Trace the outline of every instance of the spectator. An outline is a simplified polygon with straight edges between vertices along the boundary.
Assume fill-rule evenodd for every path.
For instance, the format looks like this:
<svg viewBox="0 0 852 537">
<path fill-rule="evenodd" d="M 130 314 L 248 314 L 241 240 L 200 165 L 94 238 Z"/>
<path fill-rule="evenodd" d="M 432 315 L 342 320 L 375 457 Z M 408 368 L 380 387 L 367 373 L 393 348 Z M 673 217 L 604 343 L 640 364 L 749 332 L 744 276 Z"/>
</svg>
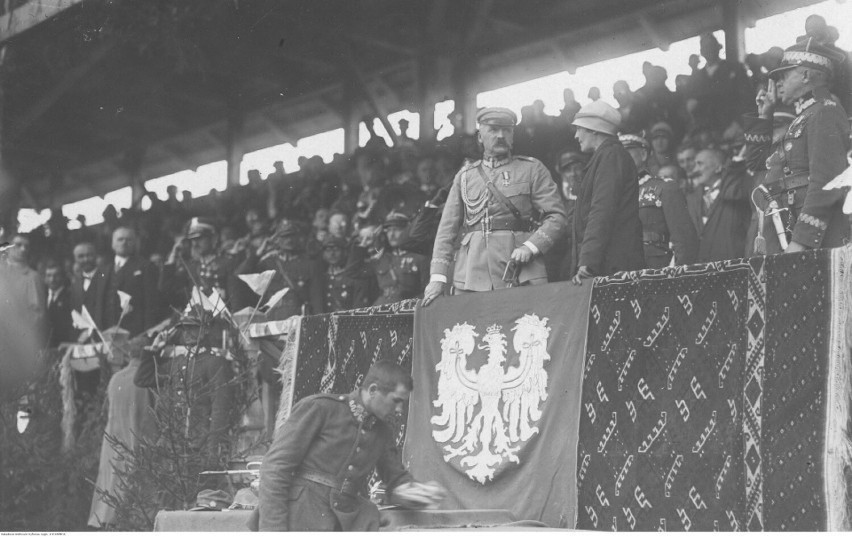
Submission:
<svg viewBox="0 0 852 537">
<path fill-rule="evenodd" d="M 695 159 L 697 152 L 696 148 L 690 144 L 686 143 L 687 144 L 681 144 L 677 150 L 676 155 L 677 164 L 688 177 L 694 171 Z M 671 165 L 667 164 L 662 167 Z"/>
<path fill-rule="evenodd" d="M 704 126 L 715 132 L 720 133 L 726 129 L 744 113 L 749 110 L 754 97 L 744 66 L 731 59 L 721 59 L 719 53 L 722 47 L 712 34 L 703 34 L 700 39 L 700 51 L 705 60 L 705 66 L 695 74 L 692 86 L 693 95 L 696 100 L 695 107 L 693 112 L 697 125 Z"/>
<path fill-rule="evenodd" d="M 322 258 L 325 270 L 321 271 L 321 286 L 323 293 L 323 308 L 322 312 L 327 313 L 364 307 L 370 305 L 370 283 L 368 279 L 368 274 L 361 270 L 346 270 L 347 260 L 346 252 L 349 244 L 343 239 L 333 236 L 329 236 L 324 239 L 322 246 Z"/>
<path fill-rule="evenodd" d="M 697 154 L 695 164 L 695 190 L 687 195 L 687 202 L 692 219 L 699 236 L 699 247 L 698 262 L 705 262 L 723 260 L 742 257 L 745 247 L 745 239 L 750 216 L 748 181 L 745 175 L 745 166 L 743 162 L 735 162 L 730 168 L 726 168 L 726 157 L 719 149 L 704 149 Z"/>
<path fill-rule="evenodd" d="M 641 122 L 641 119 L 638 119 L 633 115 L 636 96 L 631 90 L 627 82 L 623 80 L 619 80 L 614 83 L 613 88 L 613 96 L 619 105 L 618 110 L 622 118 L 621 131 L 627 133 L 639 133 L 644 127 Z"/>
<path fill-rule="evenodd" d="M 113 234 L 112 243 L 114 258 L 105 271 L 108 279 L 108 285 L 106 293 L 106 325 L 115 327 L 121 319 L 120 327 L 129 331 L 131 338 L 152 327 L 162 320 L 163 314 L 158 287 L 159 274 L 154 266 L 147 260 L 138 255 L 137 235 L 132 229 L 125 227 L 118 227 Z M 130 296 L 129 307 L 123 315 L 119 299 L 118 290 Z"/>
<path fill-rule="evenodd" d="M 72 308 L 81 313 L 84 305 L 100 331 L 110 328 L 107 318 L 107 304 L 108 282 L 106 274 L 97 264 L 97 253 L 95 245 L 89 241 L 76 244 L 73 250 L 74 261 L 78 272 L 72 284 Z"/>
<path fill-rule="evenodd" d="M 652 174 L 658 173 L 660 167 L 674 163 L 675 159 L 673 154 L 674 140 L 674 133 L 672 128 L 667 122 L 658 122 L 651 127 L 650 134 L 651 145 L 653 150 L 647 164 L 648 171 Z"/>
<path fill-rule="evenodd" d="M 640 136 L 628 134 L 618 137 L 631 156 L 638 171 L 639 197 L 639 217 L 642 224 L 643 247 L 645 263 L 648 268 L 662 268 L 670 265 L 673 260 L 676 265 L 690 264 L 696 262 L 698 247 L 698 238 L 690 217 L 685 198 L 677 183 L 673 180 L 651 175 L 646 168 L 651 151 L 648 142 Z"/>
<path fill-rule="evenodd" d="M 578 113 L 574 122 L 581 151 L 592 154 L 577 193 L 573 224 L 573 261 L 576 268 L 572 281 L 579 285 L 582 279 L 611 274 L 620 271 L 644 268 L 641 228 L 638 213 L 638 198 L 637 171 L 630 156 L 619 142 L 616 135 L 621 119 L 618 111 L 602 101 L 584 106 Z"/>
<path fill-rule="evenodd" d="M 10 301 L 19 304 L 25 305 L 26 309 L 20 312 L 21 317 L 27 320 L 26 325 L 36 327 L 37 332 L 43 337 L 45 318 L 45 291 L 44 284 L 36 271 L 29 264 L 31 242 L 29 236 L 23 233 L 17 233 L 12 236 L 10 247 L 5 252 L 5 259 L 0 256 L 0 270 L 5 272 L 5 281 L 10 283 L 9 289 L 4 291 L 12 294 Z"/>
<path fill-rule="evenodd" d="M 560 193 L 566 209 L 566 219 L 568 231 L 564 235 L 563 240 L 556 241 L 552 248 L 545 254 L 545 262 L 549 281 L 564 281 L 570 279 L 572 275 L 572 244 L 570 229 L 573 224 L 574 208 L 580 183 L 582 179 L 584 169 L 588 160 L 584 154 L 572 149 L 566 149 L 559 156 L 556 167 L 560 185 Z"/>
<path fill-rule="evenodd" d="M 54 348 L 63 342 L 70 342 L 76 340 L 76 335 L 73 327 L 71 315 L 72 301 L 66 275 L 62 266 L 56 261 L 51 261 L 46 265 L 44 277 L 47 294 L 46 308 L 48 336 L 48 346 Z"/>
<path fill-rule="evenodd" d="M 409 218 L 402 213 L 391 212 L 386 218 L 382 228 L 384 235 L 384 247 L 380 247 L 375 255 L 368 259 L 366 263 L 376 280 L 380 294 L 372 304 L 376 305 L 387 304 L 410 298 L 419 297 L 428 282 L 428 258 L 423 255 L 404 250 L 400 247 L 405 241 L 410 222 Z"/>
</svg>

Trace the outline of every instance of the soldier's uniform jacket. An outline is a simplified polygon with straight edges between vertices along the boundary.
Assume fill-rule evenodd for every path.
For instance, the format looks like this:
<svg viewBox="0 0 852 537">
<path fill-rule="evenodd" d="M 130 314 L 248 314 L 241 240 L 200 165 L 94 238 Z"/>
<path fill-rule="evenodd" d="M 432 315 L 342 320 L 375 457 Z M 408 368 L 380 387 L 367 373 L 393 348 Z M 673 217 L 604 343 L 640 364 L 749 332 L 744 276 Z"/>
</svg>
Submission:
<svg viewBox="0 0 852 537">
<path fill-rule="evenodd" d="M 347 531 L 377 530 L 379 520 L 377 508 L 366 498 L 368 480 L 375 468 L 390 493 L 397 486 L 412 481 L 411 475 L 404 469 L 395 441 L 394 431 L 389 425 L 370 416 L 361 404 L 358 390 L 348 395 L 319 394 L 305 398 L 293 407 L 291 415 L 279 430 L 263 460 L 260 479 L 260 500 L 255 519 L 261 531 L 316 531 L 340 529 Z M 322 484 L 316 481 L 326 481 L 336 486 Z M 255 529 L 251 520 L 248 527 Z"/>
<path fill-rule="evenodd" d="M 134 384 L 138 387 L 169 391 L 168 403 L 189 404 L 189 437 L 194 438 L 194 445 L 199 448 L 206 444 L 212 453 L 226 440 L 230 421 L 230 413 L 235 403 L 232 385 L 233 371 L 222 350 L 209 347 L 168 346 L 156 354 L 146 350 L 134 378 Z"/>
<path fill-rule="evenodd" d="M 789 209 L 789 213 L 781 213 L 787 228 L 792 230 L 792 240 L 809 248 L 834 247 L 842 245 L 849 236 L 849 225 L 846 217 L 842 212 L 842 202 L 845 193 L 843 189 L 823 190 L 824 185 L 841 173 L 847 166 L 850 128 L 846 113 L 825 88 L 818 88 L 794 102 L 797 116 L 788 128 L 779 145 L 766 161 L 766 173 L 764 184 L 780 207 Z M 746 139 L 754 152 L 767 152 L 772 142 L 772 119 L 751 117 L 746 120 Z M 767 217 L 765 234 L 768 254 L 780 252 L 780 244 L 773 230 L 773 223 Z"/>
<path fill-rule="evenodd" d="M 363 277 L 355 277 L 346 269 L 336 270 L 332 267 L 328 267 L 321 275 L 323 298 L 324 313 L 328 313 L 364 307 L 370 305 L 369 296 L 369 282 Z"/>
<path fill-rule="evenodd" d="M 696 263 L 698 251 L 698 236 L 689 214 L 686 199 L 676 182 L 670 179 L 653 176 L 645 170 L 641 170 L 639 178 L 639 217 L 642 223 L 644 256 L 647 268 L 661 268 L 669 265 L 673 255 L 677 265 Z"/>
<path fill-rule="evenodd" d="M 367 263 L 375 274 L 379 289 L 381 295 L 375 300 L 374 305 L 386 304 L 420 296 L 428 282 L 429 276 L 428 272 L 429 267 L 427 258 L 423 255 L 399 249 L 392 249 L 388 248 L 381 251 L 375 256 L 368 259 Z"/>
<path fill-rule="evenodd" d="M 485 291 L 507 287 L 502 277 L 513 250 L 529 241 L 538 251 L 531 261 L 521 267 L 519 282 L 547 282 L 547 275 L 543 256 L 562 235 L 565 227 L 565 209 L 555 183 L 546 167 L 539 161 L 531 157 L 513 156 L 499 161 L 476 161 L 462 168 L 455 176 L 442 214 L 433 249 L 430 273 L 449 279 L 449 268 L 454 259 L 454 241 L 461 234 L 460 246 L 455 256 L 455 265 L 452 283 L 457 288 L 470 291 Z M 515 218 L 510 209 L 490 192 L 478 169 L 520 211 L 522 222 Z M 540 225 L 529 225 L 535 211 L 539 216 Z"/>
</svg>

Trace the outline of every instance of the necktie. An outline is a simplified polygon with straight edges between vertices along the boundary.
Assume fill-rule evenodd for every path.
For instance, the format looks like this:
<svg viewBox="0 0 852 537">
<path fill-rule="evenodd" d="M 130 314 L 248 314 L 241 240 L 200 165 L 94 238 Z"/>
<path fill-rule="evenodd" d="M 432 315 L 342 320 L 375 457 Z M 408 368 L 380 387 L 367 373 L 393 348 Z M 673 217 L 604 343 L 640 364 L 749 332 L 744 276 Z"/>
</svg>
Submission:
<svg viewBox="0 0 852 537">
<path fill-rule="evenodd" d="M 83 277 L 83 287 L 85 293 L 88 289 L 91 283 L 93 276 L 84 274 Z"/>
</svg>

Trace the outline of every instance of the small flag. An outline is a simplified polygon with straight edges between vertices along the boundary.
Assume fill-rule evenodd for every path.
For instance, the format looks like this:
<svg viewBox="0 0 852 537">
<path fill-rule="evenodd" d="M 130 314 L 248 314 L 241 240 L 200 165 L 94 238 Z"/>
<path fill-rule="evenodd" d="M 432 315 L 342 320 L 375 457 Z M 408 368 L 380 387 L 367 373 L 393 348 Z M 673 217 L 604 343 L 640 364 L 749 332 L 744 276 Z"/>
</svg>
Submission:
<svg viewBox="0 0 852 537">
<path fill-rule="evenodd" d="M 119 298 L 122 316 L 132 311 L 132 306 L 130 305 L 131 297 L 128 293 L 119 290 L 117 291 Z"/>
<path fill-rule="evenodd" d="M 252 290 L 256 294 L 262 296 L 268 288 L 275 274 L 275 270 L 268 270 L 261 273 L 238 275 L 238 277 L 246 283 Z"/>
<path fill-rule="evenodd" d="M 848 187 L 852 187 L 852 165 L 840 174 L 822 188 L 826 190 L 833 189 L 839 189 Z M 846 214 L 852 214 L 852 190 L 848 190 L 845 199 L 842 210 Z"/>
<path fill-rule="evenodd" d="M 214 309 L 212 309 L 214 316 L 217 316 L 223 313 L 223 312 L 228 313 L 226 306 L 225 301 L 216 289 L 212 289 L 208 299 Z"/>
<path fill-rule="evenodd" d="M 267 311 L 271 310 L 274 306 L 278 304 L 282 298 L 286 295 L 290 288 L 283 288 L 271 296 L 264 306 L 265 310 Z"/>
<path fill-rule="evenodd" d="M 190 306 L 199 306 L 205 311 L 215 312 L 215 308 L 213 304 L 207 296 L 195 285 L 192 290 L 190 302 Z"/>
<path fill-rule="evenodd" d="M 79 330 L 84 330 L 93 331 L 97 329 L 96 324 L 89 313 L 86 307 L 82 305 L 82 313 L 78 313 L 76 310 L 72 310 L 72 321 L 75 328 Z"/>
</svg>

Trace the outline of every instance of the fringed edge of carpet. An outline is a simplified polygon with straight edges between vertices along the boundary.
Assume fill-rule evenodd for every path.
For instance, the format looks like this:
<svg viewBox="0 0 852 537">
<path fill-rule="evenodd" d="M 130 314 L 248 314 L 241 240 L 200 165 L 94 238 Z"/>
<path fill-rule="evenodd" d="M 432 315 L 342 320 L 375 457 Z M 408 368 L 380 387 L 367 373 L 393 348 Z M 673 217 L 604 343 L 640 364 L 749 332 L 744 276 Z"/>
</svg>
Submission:
<svg viewBox="0 0 852 537">
<path fill-rule="evenodd" d="M 275 428 L 277 431 L 289 416 L 292 406 L 297 360 L 302 316 L 295 316 L 285 320 L 288 324 L 286 334 L 286 339 L 283 351 L 279 359 L 279 366 L 276 370 L 281 374 L 282 382 L 282 392 L 276 417 Z"/>
<path fill-rule="evenodd" d="M 850 399 L 852 395 L 852 366 L 850 352 L 852 348 L 852 265 L 852 245 L 833 250 L 831 257 L 831 324 L 827 384 L 826 433 L 824 459 L 824 476 L 827 531 L 849 531 L 851 525 L 847 507 L 848 497 L 846 474 L 852 463 L 852 444 L 849 437 Z"/>
</svg>

